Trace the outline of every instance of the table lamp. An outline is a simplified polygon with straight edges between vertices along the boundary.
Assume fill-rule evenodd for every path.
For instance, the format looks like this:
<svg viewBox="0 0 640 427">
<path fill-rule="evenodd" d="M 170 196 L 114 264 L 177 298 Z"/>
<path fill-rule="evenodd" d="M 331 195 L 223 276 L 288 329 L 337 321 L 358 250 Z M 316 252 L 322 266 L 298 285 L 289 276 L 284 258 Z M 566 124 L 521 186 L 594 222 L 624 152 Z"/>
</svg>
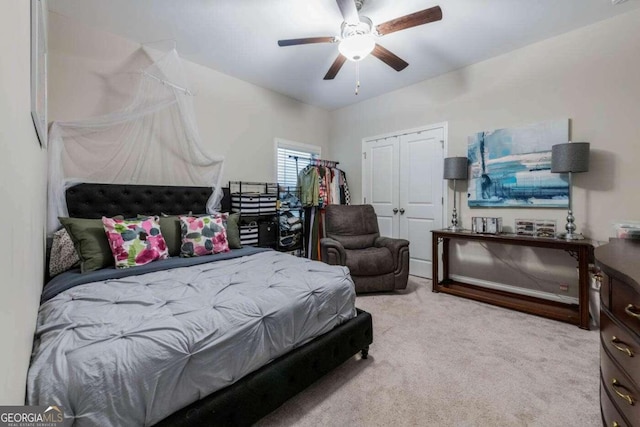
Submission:
<svg viewBox="0 0 640 427">
<path fill-rule="evenodd" d="M 451 180 L 452 178 L 454 185 L 454 204 L 452 213 L 451 226 L 447 228 L 447 230 L 454 231 L 460 231 L 464 229 L 458 226 L 457 207 L 456 201 L 457 197 L 456 181 L 460 179 L 466 180 L 468 176 L 468 161 L 467 157 L 450 157 L 444 159 L 444 179 Z"/>
<path fill-rule="evenodd" d="M 556 173 L 568 173 L 569 177 L 569 199 L 566 229 L 566 233 L 561 233 L 557 236 L 568 240 L 579 240 L 584 239 L 583 235 L 575 232 L 576 230 L 575 219 L 572 212 L 572 173 L 587 172 L 589 167 L 589 162 L 590 144 L 585 142 L 569 142 L 571 143 L 558 144 L 552 146 L 552 161 L 551 172 Z"/>
</svg>

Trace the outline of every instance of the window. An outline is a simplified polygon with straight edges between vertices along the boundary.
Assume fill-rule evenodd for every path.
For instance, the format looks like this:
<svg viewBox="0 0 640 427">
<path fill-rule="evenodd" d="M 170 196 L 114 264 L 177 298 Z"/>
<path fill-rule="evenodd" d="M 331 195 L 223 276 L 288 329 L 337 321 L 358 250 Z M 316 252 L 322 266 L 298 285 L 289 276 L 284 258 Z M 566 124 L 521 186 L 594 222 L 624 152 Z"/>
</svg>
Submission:
<svg viewBox="0 0 640 427">
<path fill-rule="evenodd" d="M 293 187 L 297 186 L 297 174 L 309 164 L 312 158 L 319 158 L 321 153 L 321 147 L 276 139 L 275 143 L 276 149 L 277 181 L 282 187 Z M 298 157 L 297 164 L 295 158 L 288 156 L 294 156 Z"/>
</svg>

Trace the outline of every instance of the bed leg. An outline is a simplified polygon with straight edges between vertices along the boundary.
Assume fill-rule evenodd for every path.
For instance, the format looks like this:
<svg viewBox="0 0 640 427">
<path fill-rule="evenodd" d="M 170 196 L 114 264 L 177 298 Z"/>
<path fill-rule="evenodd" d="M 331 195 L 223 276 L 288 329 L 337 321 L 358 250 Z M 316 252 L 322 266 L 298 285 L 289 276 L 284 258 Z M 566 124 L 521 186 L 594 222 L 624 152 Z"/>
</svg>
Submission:
<svg viewBox="0 0 640 427">
<path fill-rule="evenodd" d="M 368 359 L 369 347 L 368 345 L 361 350 L 361 353 L 362 359 Z"/>
</svg>

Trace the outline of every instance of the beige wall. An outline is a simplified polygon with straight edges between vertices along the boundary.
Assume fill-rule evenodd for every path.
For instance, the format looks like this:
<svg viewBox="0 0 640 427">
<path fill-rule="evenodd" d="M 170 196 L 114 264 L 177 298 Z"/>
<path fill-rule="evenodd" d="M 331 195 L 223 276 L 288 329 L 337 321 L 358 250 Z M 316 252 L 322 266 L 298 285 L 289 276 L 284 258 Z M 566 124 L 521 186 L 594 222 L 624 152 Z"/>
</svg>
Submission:
<svg viewBox="0 0 640 427">
<path fill-rule="evenodd" d="M 3 234 L 0 254 L 0 405 L 24 404 L 26 376 L 32 345 L 40 293 L 42 289 L 46 177 L 45 151 L 40 149 L 30 114 L 30 1 L 0 0 L 0 96 L 0 190 L 0 221 L 3 225 Z"/>
<path fill-rule="evenodd" d="M 191 62 L 185 61 L 186 72 L 193 91 L 197 122 L 205 149 L 212 154 L 225 156 L 225 180 L 241 180 L 250 181 L 275 180 L 274 149 L 274 137 L 321 146 L 323 154 L 329 154 L 329 116 L 328 112 Z M 79 22 L 51 12 L 49 18 L 50 50 L 50 115 L 52 120 L 76 120 L 113 111 L 127 104 L 135 77 L 135 72 L 149 63 L 149 59 L 140 51 L 140 45 L 115 35 L 90 28 Z"/>
<path fill-rule="evenodd" d="M 635 166 L 640 156 L 640 50 L 639 11 L 587 27 L 368 101 L 330 113 L 187 61 L 187 71 L 192 84 L 198 123 L 205 146 L 214 154 L 226 155 L 226 179 L 273 180 L 273 137 L 320 145 L 325 156 L 337 158 L 348 173 L 356 201 L 361 197 L 360 142 L 366 137 L 443 121 L 449 122 L 449 155 L 465 155 L 467 136 L 477 131 L 567 117 L 572 118 L 572 140 L 592 142 L 591 172 L 576 176 L 575 207 L 579 229 L 601 241 L 609 238 L 611 222 L 618 219 L 640 219 L 640 203 L 635 191 L 639 174 Z M 0 367 L 0 404 L 22 404 L 25 380 L 42 283 L 46 169 L 45 152 L 40 150 L 30 117 L 29 60 L 29 2 L 0 0 L 0 105 L 0 201 L 0 222 L 14 225 L 6 230 L 0 250 L 1 291 L 0 306 Z M 133 73 L 149 62 L 134 43 L 116 36 L 93 30 L 59 15 L 50 14 L 50 120 L 75 120 L 111 111 L 125 104 L 135 77 Z M 464 205 L 461 214 L 466 225 L 471 215 L 501 215 L 509 225 L 516 216 L 556 218 L 563 224 L 564 210 L 470 210 Z M 516 258 L 522 254 L 505 253 L 500 256 Z M 477 264 L 486 264 L 487 257 L 478 257 Z M 526 253 L 526 259 L 537 258 L 536 253 Z M 554 260 L 540 256 L 543 264 Z"/>
<path fill-rule="evenodd" d="M 331 132 L 332 154 L 346 170 L 356 200 L 361 200 L 361 151 L 363 138 L 448 121 L 448 156 L 466 155 L 468 136 L 478 131 L 529 124 L 551 119 L 571 118 L 571 140 L 591 142 L 591 171 L 574 176 L 574 210 L 578 230 L 599 241 L 605 241 L 613 235 L 611 223 L 622 219 L 640 220 L 640 200 L 637 189 L 640 171 L 637 165 L 640 156 L 640 11 L 636 11 L 574 31 L 408 87 L 331 112 Z M 455 248 L 452 273 L 496 283 L 505 283 L 560 295 L 577 296 L 575 262 L 567 256 L 553 252 L 492 247 L 490 252 L 474 243 Z M 564 228 L 566 211 L 549 209 L 468 209 L 464 187 L 460 205 L 463 226 L 470 227 L 470 216 L 502 216 L 506 226 L 513 227 L 514 218 L 556 219 L 559 227 Z M 449 205 L 444 223 L 450 221 L 453 188 L 449 185 Z M 559 291 L 559 284 L 569 284 L 569 292 Z"/>
<path fill-rule="evenodd" d="M 363 138 L 445 121 L 449 123 L 448 156 L 466 155 L 468 136 L 479 131 L 528 124 L 551 119 L 571 118 L 572 140 L 591 142 L 592 159 L 589 173 L 575 175 L 574 210 L 579 230 L 600 241 L 607 240 L 611 233 L 611 222 L 622 219 L 640 219 L 640 199 L 637 195 L 637 185 L 640 172 L 637 165 L 640 155 L 640 11 L 636 11 L 565 34 L 406 88 L 331 112 L 331 137 L 333 156 L 339 160 L 347 172 L 357 200 L 361 200 L 361 144 Z M 462 200 L 462 219 L 468 227 L 470 216 L 503 216 L 505 224 L 513 226 L 515 217 L 556 218 L 563 227 L 566 211 L 543 209 L 468 209 L 465 196 Z"/>
</svg>

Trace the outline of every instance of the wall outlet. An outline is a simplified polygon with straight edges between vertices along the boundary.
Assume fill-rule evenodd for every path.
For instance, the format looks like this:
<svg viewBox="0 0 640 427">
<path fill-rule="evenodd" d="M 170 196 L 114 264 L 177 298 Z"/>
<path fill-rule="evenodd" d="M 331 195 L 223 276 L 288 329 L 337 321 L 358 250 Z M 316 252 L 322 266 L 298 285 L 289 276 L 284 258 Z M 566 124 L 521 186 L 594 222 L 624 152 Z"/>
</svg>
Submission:
<svg viewBox="0 0 640 427">
<path fill-rule="evenodd" d="M 565 292 L 567 292 L 569 288 L 569 285 L 567 284 L 560 284 L 559 286 L 559 290 Z"/>
</svg>

